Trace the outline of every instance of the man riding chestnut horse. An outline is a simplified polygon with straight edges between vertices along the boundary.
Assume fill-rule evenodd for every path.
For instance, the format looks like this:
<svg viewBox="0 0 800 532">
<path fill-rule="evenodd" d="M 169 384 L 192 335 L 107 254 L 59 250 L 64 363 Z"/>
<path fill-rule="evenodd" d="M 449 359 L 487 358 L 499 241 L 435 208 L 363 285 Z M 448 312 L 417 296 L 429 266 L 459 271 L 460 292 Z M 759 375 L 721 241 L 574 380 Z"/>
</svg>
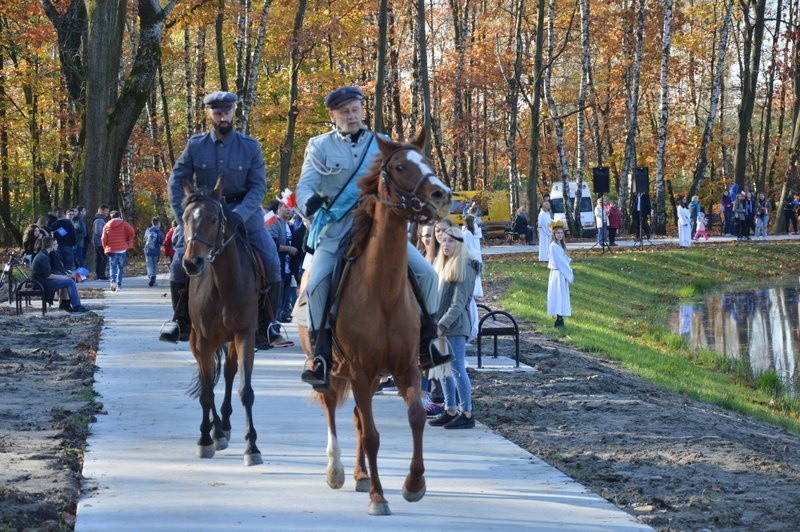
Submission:
<svg viewBox="0 0 800 532">
<path fill-rule="evenodd" d="M 353 224 L 353 211 L 361 194 L 357 183 L 373 166 L 379 151 L 374 133 L 368 130 L 363 122 L 363 92 L 356 87 L 347 86 L 336 89 L 327 95 L 325 103 L 334 126 L 333 131 L 311 138 L 307 147 L 296 193 L 298 205 L 307 217 L 314 217 L 307 239 L 308 246 L 314 249 L 313 265 L 306 293 L 309 310 L 309 334 L 313 348 L 313 354 L 301 376 L 302 380 L 312 385 L 316 391 L 326 392 L 332 361 L 332 332 L 326 314 L 326 304 L 331 286 L 332 272 L 345 251 L 339 248 L 341 240 L 348 235 Z M 407 243 L 409 265 L 419 286 L 424 306 L 421 310 L 420 367 L 426 369 L 451 361 L 454 356 L 438 352 L 434 342 L 437 332 L 432 316 L 438 305 L 438 278 L 434 269 L 411 244 Z"/>
</svg>

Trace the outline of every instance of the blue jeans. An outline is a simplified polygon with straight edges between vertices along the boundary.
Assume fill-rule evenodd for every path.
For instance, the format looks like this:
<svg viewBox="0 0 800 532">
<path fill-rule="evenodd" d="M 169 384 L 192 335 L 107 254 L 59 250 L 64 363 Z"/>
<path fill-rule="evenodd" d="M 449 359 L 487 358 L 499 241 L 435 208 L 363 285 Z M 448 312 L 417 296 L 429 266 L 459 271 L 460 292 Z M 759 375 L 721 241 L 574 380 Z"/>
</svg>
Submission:
<svg viewBox="0 0 800 532">
<path fill-rule="evenodd" d="M 58 252 L 62 262 L 65 268 L 70 271 L 74 270 L 75 266 L 75 248 L 72 246 L 59 246 Z"/>
<path fill-rule="evenodd" d="M 605 233 L 606 227 L 604 226 L 598 226 L 597 229 L 597 242 L 601 245 L 605 243 Z"/>
<path fill-rule="evenodd" d="M 86 246 L 75 246 L 75 268 L 85 267 L 86 251 Z"/>
<path fill-rule="evenodd" d="M 124 267 L 126 263 L 126 252 L 120 252 L 116 253 L 111 253 L 108 255 L 110 268 L 110 278 L 118 287 L 122 285 L 123 274 L 124 272 Z"/>
<path fill-rule="evenodd" d="M 57 292 L 59 290 L 65 288 L 67 289 L 70 297 L 70 302 L 73 308 L 82 305 L 76 284 L 73 279 L 45 279 L 42 283 L 46 288 L 51 289 Z"/>
<path fill-rule="evenodd" d="M 157 274 L 157 268 L 160 257 L 160 255 L 146 255 L 146 268 L 148 277 L 155 277 Z"/>
<path fill-rule="evenodd" d="M 452 364 L 453 375 L 446 377 L 443 388 L 446 410 L 452 410 L 456 409 L 456 390 L 460 401 L 461 412 L 472 412 L 471 389 L 471 383 L 466 369 L 465 358 L 466 336 L 446 336 L 456 357 Z"/>
</svg>

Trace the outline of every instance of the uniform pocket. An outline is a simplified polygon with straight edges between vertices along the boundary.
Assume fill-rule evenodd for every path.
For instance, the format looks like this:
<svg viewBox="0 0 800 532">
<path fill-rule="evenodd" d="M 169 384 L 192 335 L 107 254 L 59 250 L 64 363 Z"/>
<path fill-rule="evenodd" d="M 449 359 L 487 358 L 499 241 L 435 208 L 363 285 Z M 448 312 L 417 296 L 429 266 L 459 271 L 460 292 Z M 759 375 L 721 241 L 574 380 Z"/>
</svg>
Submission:
<svg viewBox="0 0 800 532">
<path fill-rule="evenodd" d="M 207 158 L 209 159 L 196 159 L 194 167 L 198 185 L 213 186 L 217 177 L 216 172 L 216 165 L 214 159 Z"/>
<path fill-rule="evenodd" d="M 328 169 L 333 173 L 341 172 L 348 167 L 349 160 L 346 157 L 329 155 L 325 159 L 325 164 Z"/>
</svg>

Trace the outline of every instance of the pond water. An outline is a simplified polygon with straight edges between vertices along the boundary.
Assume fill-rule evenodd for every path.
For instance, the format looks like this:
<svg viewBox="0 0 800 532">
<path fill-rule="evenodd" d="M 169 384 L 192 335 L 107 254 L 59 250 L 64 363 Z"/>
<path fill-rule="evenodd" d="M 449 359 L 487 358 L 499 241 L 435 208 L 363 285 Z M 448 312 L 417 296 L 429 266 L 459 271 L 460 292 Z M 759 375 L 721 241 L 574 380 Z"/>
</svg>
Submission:
<svg viewBox="0 0 800 532">
<path fill-rule="evenodd" d="M 755 376 L 771 369 L 775 371 L 792 395 L 800 395 L 800 376 L 797 369 L 800 364 L 800 279 L 793 276 L 767 279 L 760 285 L 730 285 L 706 295 L 703 301 L 682 304 L 669 318 L 669 329 L 684 336 L 692 349 L 705 348 L 717 351 L 732 359 L 747 360 Z"/>
</svg>

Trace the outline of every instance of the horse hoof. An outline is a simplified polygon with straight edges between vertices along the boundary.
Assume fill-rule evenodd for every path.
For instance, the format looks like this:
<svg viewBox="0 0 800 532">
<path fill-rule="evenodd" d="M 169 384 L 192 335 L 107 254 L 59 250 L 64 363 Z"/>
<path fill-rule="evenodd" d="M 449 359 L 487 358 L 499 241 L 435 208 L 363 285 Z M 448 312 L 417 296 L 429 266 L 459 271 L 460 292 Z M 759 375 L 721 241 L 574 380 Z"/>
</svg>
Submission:
<svg viewBox="0 0 800 532">
<path fill-rule="evenodd" d="M 214 440 L 214 449 L 217 450 L 222 450 L 227 449 L 229 445 L 228 440 L 228 439 L 224 437 Z"/>
<path fill-rule="evenodd" d="M 231 430 L 224 430 L 223 433 L 224 438 L 229 441 L 231 437 Z"/>
<path fill-rule="evenodd" d="M 392 515 L 387 502 L 374 503 L 374 502 L 369 505 L 368 515 L 378 516 L 383 515 Z"/>
<path fill-rule="evenodd" d="M 345 477 L 343 468 L 339 468 L 337 469 L 333 468 L 328 470 L 326 477 L 326 481 L 328 486 L 332 489 L 340 489 L 344 485 Z"/>
<path fill-rule="evenodd" d="M 369 492 L 370 488 L 370 482 L 369 478 L 364 478 L 356 480 L 355 492 Z"/>
<path fill-rule="evenodd" d="M 252 453 L 254 454 L 244 455 L 244 466 L 250 466 L 263 464 L 262 457 L 260 453 Z"/>
<path fill-rule="evenodd" d="M 205 445 L 207 446 L 198 445 L 197 452 L 197 456 L 204 459 L 213 458 L 214 454 L 215 454 L 215 450 L 213 445 Z"/>
<path fill-rule="evenodd" d="M 408 491 L 404 486 L 403 491 L 403 496 L 406 501 L 411 502 L 417 502 L 423 498 L 426 493 L 426 488 L 424 485 L 421 490 L 417 492 L 412 492 Z"/>
</svg>

